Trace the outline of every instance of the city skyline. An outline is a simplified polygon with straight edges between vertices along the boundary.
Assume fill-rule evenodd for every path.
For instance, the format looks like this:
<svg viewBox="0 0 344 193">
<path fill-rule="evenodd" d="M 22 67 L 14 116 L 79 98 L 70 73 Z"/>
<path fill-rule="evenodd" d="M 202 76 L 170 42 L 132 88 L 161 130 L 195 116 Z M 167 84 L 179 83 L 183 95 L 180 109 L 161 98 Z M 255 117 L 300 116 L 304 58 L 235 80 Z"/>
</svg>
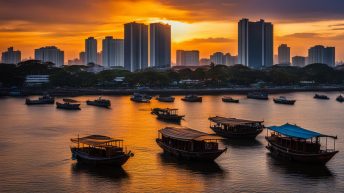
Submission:
<svg viewBox="0 0 344 193">
<path fill-rule="evenodd" d="M 248 0 L 240 1 L 217 1 L 213 3 L 206 1 L 189 1 L 183 4 L 179 1 L 167 1 L 141 0 L 133 2 L 121 1 L 104 1 L 95 3 L 94 1 L 76 1 L 65 3 L 61 0 L 54 2 L 48 2 L 37 0 L 22 2 L 16 1 L 1 2 L 1 8 L 0 18 L 4 18 L 0 24 L 0 49 L 5 50 L 12 45 L 23 52 L 23 58 L 33 57 L 33 48 L 49 45 L 55 45 L 66 52 L 66 60 L 76 58 L 83 47 L 83 40 L 93 35 L 99 41 L 107 36 L 123 39 L 123 24 L 132 21 L 147 23 L 161 22 L 170 24 L 172 29 L 172 62 L 176 61 L 175 50 L 180 49 L 190 50 L 199 48 L 201 59 L 219 51 L 237 56 L 237 21 L 243 18 L 248 18 L 254 22 L 262 18 L 273 23 L 275 29 L 274 50 L 276 54 L 278 45 L 285 43 L 292 48 L 291 56 L 299 55 L 306 56 L 309 47 L 317 44 L 336 47 L 337 60 L 344 60 L 344 36 L 343 32 L 344 16 L 339 8 L 344 2 L 336 0 L 327 3 L 317 0 L 310 5 L 306 2 L 299 3 L 293 0 L 286 3 L 279 1 L 260 0 L 256 1 Z M 14 8 L 22 14 L 10 13 Z M 269 6 L 258 5 L 259 3 L 268 2 Z M 73 16 L 66 14 L 69 10 L 74 12 Z M 90 9 L 96 14 L 87 14 Z M 51 17 L 48 13 L 54 13 Z M 99 44 L 98 50 L 102 49 Z"/>
</svg>

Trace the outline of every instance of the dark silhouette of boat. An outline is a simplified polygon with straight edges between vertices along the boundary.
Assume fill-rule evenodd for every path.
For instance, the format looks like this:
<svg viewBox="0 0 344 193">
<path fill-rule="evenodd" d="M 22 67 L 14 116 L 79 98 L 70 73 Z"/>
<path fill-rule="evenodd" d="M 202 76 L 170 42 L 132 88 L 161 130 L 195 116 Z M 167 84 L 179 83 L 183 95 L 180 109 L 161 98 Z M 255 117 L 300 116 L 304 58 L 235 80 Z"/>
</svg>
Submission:
<svg viewBox="0 0 344 193">
<path fill-rule="evenodd" d="M 315 99 L 328 100 L 330 99 L 328 96 L 324 95 L 315 94 L 313 98 Z"/>
<path fill-rule="evenodd" d="M 69 103 L 78 103 L 79 101 L 72 99 L 68 98 L 64 98 L 63 101 Z"/>
<path fill-rule="evenodd" d="M 263 121 L 257 121 L 240 119 L 232 118 L 228 118 L 216 116 L 217 117 L 211 117 L 209 118 L 210 122 L 211 122 L 210 127 L 217 135 L 227 138 L 242 138 L 253 139 L 262 132 L 264 128 Z"/>
<path fill-rule="evenodd" d="M 108 108 L 111 106 L 111 101 L 106 99 L 102 99 L 100 96 L 98 99 L 92 101 L 88 100 L 86 102 L 87 105 L 89 105 Z"/>
<path fill-rule="evenodd" d="M 335 149 L 335 140 L 338 138 L 335 136 L 331 136 L 318 133 L 313 131 L 307 130 L 296 125 L 288 124 L 288 123 L 281 126 L 273 126 L 266 128 L 271 131 L 267 133 L 266 140 L 268 141 L 268 145 L 266 147 L 271 153 L 272 156 L 290 161 L 311 164 L 326 164 L 334 155 L 338 153 Z M 327 140 L 328 138 L 332 138 L 334 142 L 332 149 L 329 150 Z M 320 140 L 322 138 L 326 138 L 326 147 L 322 147 Z"/>
<path fill-rule="evenodd" d="M 175 98 L 171 96 L 159 95 L 156 99 L 161 102 L 174 102 L 175 100 Z"/>
<path fill-rule="evenodd" d="M 213 161 L 223 153 L 227 150 L 227 148 L 223 149 L 219 149 L 218 140 L 222 140 L 224 138 L 214 135 L 212 135 L 195 130 L 188 128 L 183 128 L 167 127 L 158 131 L 159 136 L 156 140 L 157 144 L 163 149 L 165 153 L 168 153 L 178 158 L 182 159 L 204 161 Z"/>
<path fill-rule="evenodd" d="M 343 101 L 344 103 L 344 97 L 341 95 L 339 95 L 336 99 L 337 101 L 342 103 Z"/>
<path fill-rule="evenodd" d="M 264 100 L 268 100 L 269 98 L 267 93 L 261 92 L 251 92 L 247 94 L 247 98 L 251 99 Z"/>
<path fill-rule="evenodd" d="M 130 157 L 133 157 L 134 154 L 130 151 L 128 152 L 124 151 L 123 144 L 123 139 L 115 139 L 110 137 L 99 135 L 91 135 L 81 138 L 72 138 L 71 141 L 74 145 L 71 148 L 72 156 L 79 162 L 93 165 L 97 165 L 101 166 L 106 165 L 117 166 L 121 166 L 127 162 Z"/>
<path fill-rule="evenodd" d="M 294 105 L 296 101 L 296 100 L 287 99 L 287 98 L 283 96 L 279 96 L 281 97 L 275 98 L 273 100 L 274 102 L 278 104 L 279 104 Z"/>
<path fill-rule="evenodd" d="M 188 102 L 202 102 L 202 97 L 195 95 L 187 95 L 180 100 L 182 100 Z"/>
<path fill-rule="evenodd" d="M 154 108 L 151 113 L 157 116 L 158 119 L 163 121 L 172 122 L 180 123 L 184 116 L 186 115 L 178 115 L 178 109 L 162 108 Z"/>
<path fill-rule="evenodd" d="M 73 110 L 81 110 L 80 108 L 80 104 L 78 103 L 72 103 L 66 102 L 62 103 L 56 102 L 56 108 L 60 109 Z"/>
<path fill-rule="evenodd" d="M 49 104 L 54 104 L 55 102 L 55 101 L 54 97 L 52 97 L 49 95 L 44 95 L 44 96 L 37 98 L 39 99 L 34 99 L 26 98 L 26 105 L 34 105 Z"/>
<path fill-rule="evenodd" d="M 224 97 L 222 99 L 223 102 L 230 103 L 239 103 L 239 99 L 233 99 L 232 97 L 228 96 Z"/>
<path fill-rule="evenodd" d="M 142 103 L 149 103 L 151 99 L 151 97 L 147 95 L 138 93 L 134 93 L 131 97 L 130 99 L 135 102 Z"/>
</svg>

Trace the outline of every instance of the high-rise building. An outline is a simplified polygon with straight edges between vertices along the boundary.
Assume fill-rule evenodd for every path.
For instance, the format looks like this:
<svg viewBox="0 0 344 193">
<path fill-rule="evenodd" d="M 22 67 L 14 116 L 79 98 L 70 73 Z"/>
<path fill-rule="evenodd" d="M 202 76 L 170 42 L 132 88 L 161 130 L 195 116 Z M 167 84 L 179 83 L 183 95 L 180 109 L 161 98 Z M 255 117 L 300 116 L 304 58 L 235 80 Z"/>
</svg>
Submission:
<svg viewBox="0 0 344 193">
<path fill-rule="evenodd" d="M 317 45 L 313 47 L 311 47 L 308 51 L 308 64 L 319 63 L 326 64 L 329 66 L 334 67 L 335 65 L 335 48 L 333 47 L 325 47 L 321 45 Z"/>
<path fill-rule="evenodd" d="M 100 64 L 104 63 L 102 61 L 102 52 L 98 52 L 97 55 L 97 60 L 96 64 L 102 65 Z"/>
<path fill-rule="evenodd" d="M 35 49 L 35 60 L 39 60 L 43 62 L 49 62 L 54 63 L 56 67 L 62 67 L 64 64 L 64 52 L 54 46 L 46 46 L 48 47 L 44 47 L 37 49 Z"/>
<path fill-rule="evenodd" d="M 150 66 L 152 67 L 163 68 L 167 68 L 171 67 L 171 26 L 167 24 L 157 23 L 151 23 L 150 26 Z"/>
<path fill-rule="evenodd" d="M 210 61 L 214 64 L 225 64 L 225 60 L 224 55 L 222 52 L 216 52 L 210 56 Z"/>
<path fill-rule="evenodd" d="M 300 56 L 294 56 L 292 59 L 292 64 L 293 66 L 304 67 L 306 64 L 306 57 Z"/>
<path fill-rule="evenodd" d="M 238 63 L 238 60 L 237 62 L 238 58 L 237 56 L 233 56 L 229 53 L 226 53 L 224 56 L 224 65 L 225 65 L 229 66 L 234 65 Z"/>
<path fill-rule="evenodd" d="M 199 61 L 200 65 L 204 66 L 205 65 L 209 65 L 211 63 L 210 59 L 206 58 L 202 58 L 201 60 L 200 58 L 200 63 Z"/>
<path fill-rule="evenodd" d="M 16 51 L 15 52 L 13 47 L 9 47 L 11 48 L 8 48 L 8 50 L 2 53 L 2 57 L 1 59 L 2 63 L 11 64 L 18 64 L 21 60 L 21 51 L 18 50 Z"/>
<path fill-rule="evenodd" d="M 131 23 L 124 24 L 124 65 L 125 69 L 126 69 L 133 72 L 139 70 L 144 69 L 148 67 L 148 26 L 144 24 L 140 23 L 133 22 Z"/>
<path fill-rule="evenodd" d="M 122 39 L 113 39 L 113 37 L 111 36 L 109 36 L 105 38 L 102 43 L 102 63 L 104 67 L 108 68 L 122 66 L 123 68 L 124 64 L 124 40 Z"/>
<path fill-rule="evenodd" d="M 247 19 L 241 19 L 238 24 L 238 53 L 239 51 L 238 60 L 239 63 L 255 69 L 260 69 L 274 65 L 273 64 L 273 27 L 272 23 L 268 23 L 263 20 L 256 22 L 251 22 Z"/>
<path fill-rule="evenodd" d="M 279 64 L 290 65 L 290 47 L 287 46 L 287 44 L 281 44 L 278 48 L 278 62 Z"/>
<path fill-rule="evenodd" d="M 176 51 L 177 59 L 177 65 L 184 66 L 195 66 L 199 65 L 199 51 L 197 50 L 188 51 L 182 50 L 178 50 Z"/>
<path fill-rule="evenodd" d="M 79 55 L 79 60 L 82 65 L 85 65 L 86 63 L 86 59 L 85 52 L 80 52 Z"/>
<path fill-rule="evenodd" d="M 96 64 L 97 62 L 97 40 L 93 37 L 89 37 L 89 38 L 85 40 L 85 60 L 86 64 L 92 63 Z"/>
</svg>

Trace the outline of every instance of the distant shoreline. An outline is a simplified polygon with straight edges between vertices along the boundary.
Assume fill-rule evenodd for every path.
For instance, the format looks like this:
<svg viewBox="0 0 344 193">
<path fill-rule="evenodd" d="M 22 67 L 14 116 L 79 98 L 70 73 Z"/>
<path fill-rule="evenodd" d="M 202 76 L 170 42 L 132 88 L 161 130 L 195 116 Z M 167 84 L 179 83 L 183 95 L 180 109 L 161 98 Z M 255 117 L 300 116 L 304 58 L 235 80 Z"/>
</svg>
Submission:
<svg viewBox="0 0 344 193">
<path fill-rule="evenodd" d="M 67 88 L 45 89 L 25 88 L 20 90 L 21 94 L 20 96 L 41 95 L 45 93 L 55 96 L 71 96 L 94 95 L 117 95 L 121 96 L 126 95 L 130 95 L 136 92 L 139 92 L 154 95 L 164 94 L 173 95 L 184 95 L 188 94 L 209 95 L 236 94 L 246 94 L 249 92 L 261 91 L 266 92 L 270 94 L 287 93 L 298 92 L 336 92 L 344 92 L 344 86 L 315 86 L 311 87 L 279 87 L 261 88 L 263 89 L 246 87 L 236 88 L 212 88 L 190 89 L 171 88 L 165 89 L 160 89 L 156 88 L 152 89 L 110 89 L 88 88 Z M 1 96 L 14 96 L 10 94 L 10 89 L 0 89 Z"/>
</svg>

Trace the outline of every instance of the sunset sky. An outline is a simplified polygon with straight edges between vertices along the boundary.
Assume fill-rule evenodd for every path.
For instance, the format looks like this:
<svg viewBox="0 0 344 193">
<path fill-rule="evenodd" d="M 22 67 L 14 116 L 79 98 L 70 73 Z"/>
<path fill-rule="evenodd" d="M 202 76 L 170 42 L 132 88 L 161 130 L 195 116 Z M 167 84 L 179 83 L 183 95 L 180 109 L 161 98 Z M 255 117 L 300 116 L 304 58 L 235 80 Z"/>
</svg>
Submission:
<svg viewBox="0 0 344 193">
<path fill-rule="evenodd" d="M 65 60 L 77 57 L 79 52 L 84 50 L 84 39 L 90 36 L 97 38 L 99 50 L 101 49 L 101 39 L 110 35 L 116 38 L 123 38 L 123 23 L 134 21 L 147 23 L 154 22 L 163 22 L 172 25 L 172 60 L 175 61 L 175 49 L 199 49 L 202 57 L 207 57 L 215 51 L 229 52 L 233 55 L 237 55 L 237 22 L 242 18 L 248 18 L 255 21 L 261 18 L 274 24 L 275 41 L 274 45 L 276 55 L 278 44 L 287 43 L 291 48 L 291 55 L 307 55 L 307 49 L 311 46 L 318 44 L 336 47 L 336 60 L 344 60 L 344 0 L 53 0 L 0 0 L 0 51 L 4 51 L 7 47 L 12 46 L 22 51 L 22 58 L 33 57 L 33 50 L 42 46 L 55 45 L 65 51 Z"/>
</svg>

